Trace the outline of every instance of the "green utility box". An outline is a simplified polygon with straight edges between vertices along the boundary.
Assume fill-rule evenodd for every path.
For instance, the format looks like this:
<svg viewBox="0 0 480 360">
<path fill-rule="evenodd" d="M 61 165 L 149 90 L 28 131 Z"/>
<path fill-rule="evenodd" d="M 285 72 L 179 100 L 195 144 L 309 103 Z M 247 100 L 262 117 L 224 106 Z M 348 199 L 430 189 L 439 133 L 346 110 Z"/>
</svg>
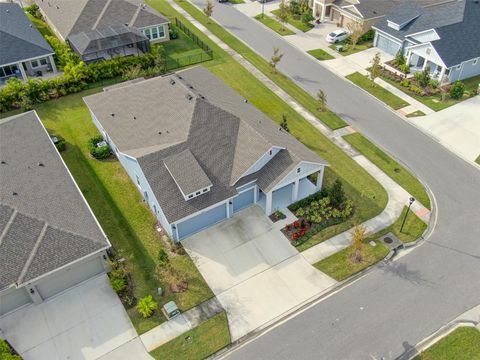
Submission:
<svg viewBox="0 0 480 360">
<path fill-rule="evenodd" d="M 162 307 L 162 311 L 168 320 L 174 317 L 179 314 L 180 314 L 180 311 L 174 301 L 171 301 L 167 303 Z"/>
</svg>

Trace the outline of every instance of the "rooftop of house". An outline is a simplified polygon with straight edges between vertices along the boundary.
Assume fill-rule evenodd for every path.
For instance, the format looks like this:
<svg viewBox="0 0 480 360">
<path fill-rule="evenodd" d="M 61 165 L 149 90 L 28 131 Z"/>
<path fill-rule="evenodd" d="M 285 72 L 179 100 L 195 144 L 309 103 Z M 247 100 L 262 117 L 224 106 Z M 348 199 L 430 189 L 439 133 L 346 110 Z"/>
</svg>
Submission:
<svg viewBox="0 0 480 360">
<path fill-rule="evenodd" d="M 327 163 L 272 121 L 209 71 L 200 66 L 168 76 L 155 78 L 115 88 L 83 99 L 119 150 L 119 151 L 137 159 L 168 220 L 172 223 L 200 210 L 237 194 L 236 187 L 249 181 L 256 180 L 263 191 L 268 192 L 302 161 L 318 163 L 323 165 Z M 187 164 L 197 163 L 186 171 L 185 176 L 197 176 L 201 184 L 194 183 L 193 187 L 212 185 L 211 190 L 186 202 L 179 187 L 191 188 L 188 180 L 186 185 L 176 184 L 175 179 L 182 177 L 180 170 L 173 175 L 168 171 L 173 158 L 183 158 Z M 253 174 L 245 176 L 249 169 L 274 146 L 282 149 L 264 168 Z"/>
<path fill-rule="evenodd" d="M 335 0 L 334 3 L 338 6 L 343 8 L 344 10 L 364 19 L 372 19 L 382 17 L 397 7 L 400 7 L 414 0 Z M 421 7 L 426 7 L 435 6 L 447 2 L 457 0 L 415 0 L 416 4 Z"/>
<path fill-rule="evenodd" d="M 43 56 L 47 56 L 54 53 L 51 47 L 28 18 L 19 5 L 12 3 L 4 3 L 0 2 L 0 65 L 15 63 L 25 60 Z"/>
<path fill-rule="evenodd" d="M 480 3 L 476 0 L 457 0 L 452 2 L 448 2 L 434 7 L 424 8 L 420 8 L 413 3 L 396 8 L 373 27 L 398 39 L 403 40 L 407 38 L 411 39 L 416 34 L 434 29 L 439 38 L 430 42 L 444 62 L 447 67 L 453 66 L 460 63 L 480 56 L 480 34 L 478 30 L 480 15 Z M 404 20 L 410 16 L 403 16 L 408 12 L 413 13 L 414 11 L 417 15 L 409 20 Z M 403 26 L 399 28 L 390 26 L 392 22 L 402 22 Z"/>
<path fill-rule="evenodd" d="M 124 25 L 130 27 L 140 28 L 167 23 L 170 21 L 140 0 L 34 0 L 52 23 L 63 38 L 67 39 L 69 36 L 83 32 L 87 33 L 93 30 L 115 25 Z"/>
<path fill-rule="evenodd" d="M 95 252 L 110 247 L 109 243 L 42 124 L 35 112 L 29 112 L 0 120 L 0 217 L 0 290 L 15 284 L 19 285 Z"/>
</svg>

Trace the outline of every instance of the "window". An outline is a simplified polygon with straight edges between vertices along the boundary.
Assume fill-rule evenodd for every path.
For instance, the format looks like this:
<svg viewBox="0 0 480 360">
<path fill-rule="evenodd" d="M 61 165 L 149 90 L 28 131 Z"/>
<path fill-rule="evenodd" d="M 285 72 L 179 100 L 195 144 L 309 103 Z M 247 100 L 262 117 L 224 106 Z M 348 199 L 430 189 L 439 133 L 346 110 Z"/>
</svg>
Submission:
<svg viewBox="0 0 480 360">
<path fill-rule="evenodd" d="M 159 213 L 157 211 L 156 205 L 153 205 L 153 209 L 155 214 Z"/>
<path fill-rule="evenodd" d="M 301 172 L 301 168 L 297 168 L 297 173 L 300 173 Z"/>
<path fill-rule="evenodd" d="M 199 190 L 198 193 L 197 191 L 195 195 L 200 195 L 201 193 Z"/>
<path fill-rule="evenodd" d="M 152 35 L 152 39 L 157 39 L 158 37 L 158 28 L 152 28 L 151 31 Z"/>
<path fill-rule="evenodd" d="M 151 39 L 151 33 L 150 29 L 144 29 L 144 31 L 143 31 L 145 35 L 148 39 Z"/>
<path fill-rule="evenodd" d="M 272 155 L 272 150 L 270 150 L 269 153 L 269 155 Z"/>
<path fill-rule="evenodd" d="M 34 68 L 38 67 L 40 66 L 38 61 L 36 60 L 32 60 L 31 62 L 31 66 Z"/>
<path fill-rule="evenodd" d="M 47 65 L 47 59 L 46 58 L 42 58 L 41 60 L 40 58 L 40 63 L 42 66 Z"/>
<path fill-rule="evenodd" d="M 138 186 L 140 186 L 140 181 L 138 175 L 136 175 L 136 181 Z"/>
<path fill-rule="evenodd" d="M 165 33 L 164 28 L 165 27 L 161 26 L 158 28 L 159 32 L 159 38 L 161 38 L 165 37 Z"/>
<path fill-rule="evenodd" d="M 203 188 L 203 193 L 207 192 L 208 190 L 206 187 L 204 190 Z"/>
<path fill-rule="evenodd" d="M 474 66 L 477 65 L 478 61 L 478 59 L 476 59 L 474 60 L 472 65 Z"/>
<path fill-rule="evenodd" d="M 193 198 L 193 194 L 192 194 L 188 195 L 189 200 L 191 198 Z"/>
</svg>

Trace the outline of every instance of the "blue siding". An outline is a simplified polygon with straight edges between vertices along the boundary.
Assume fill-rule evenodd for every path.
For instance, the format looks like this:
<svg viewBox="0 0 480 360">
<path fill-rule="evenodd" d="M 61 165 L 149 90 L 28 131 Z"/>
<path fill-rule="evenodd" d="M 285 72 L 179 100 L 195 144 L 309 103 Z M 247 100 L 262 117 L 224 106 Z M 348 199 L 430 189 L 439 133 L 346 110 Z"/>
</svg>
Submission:
<svg viewBox="0 0 480 360">
<path fill-rule="evenodd" d="M 480 75 L 480 57 L 474 66 L 474 59 L 463 63 L 460 69 L 455 66 L 450 69 L 449 78 L 449 82 L 454 82 L 458 80 L 462 80 L 479 75 Z"/>
<path fill-rule="evenodd" d="M 254 188 L 248 190 L 241 193 L 233 199 L 233 211 L 234 213 L 239 211 L 253 204 L 254 202 Z"/>
<path fill-rule="evenodd" d="M 273 191 L 272 196 L 272 212 L 283 209 L 292 203 L 293 184 L 289 184 L 289 185 L 283 187 L 277 190 Z"/>
<path fill-rule="evenodd" d="M 226 208 L 226 204 L 222 202 L 222 204 L 216 207 L 206 211 L 196 216 L 177 224 L 176 226 L 177 228 L 179 240 L 183 239 L 191 235 L 215 224 L 227 218 Z"/>
</svg>

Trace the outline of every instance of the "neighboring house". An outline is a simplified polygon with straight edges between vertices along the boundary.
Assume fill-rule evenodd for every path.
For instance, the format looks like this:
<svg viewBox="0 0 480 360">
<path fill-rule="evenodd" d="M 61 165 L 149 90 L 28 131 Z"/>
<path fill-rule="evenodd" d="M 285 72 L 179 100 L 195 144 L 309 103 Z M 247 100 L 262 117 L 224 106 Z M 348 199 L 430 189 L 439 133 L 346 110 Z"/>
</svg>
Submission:
<svg viewBox="0 0 480 360">
<path fill-rule="evenodd" d="M 467 78 L 480 74 L 480 2 L 476 0 L 459 0 L 428 8 L 423 8 L 413 3 L 396 8 L 381 21 L 374 26 L 376 33 L 374 45 L 390 54 L 394 55 L 401 51 L 406 55 L 407 62 L 411 67 L 412 72 L 420 71 L 428 68 L 434 78 L 442 81 L 446 79 L 450 82 Z"/>
<path fill-rule="evenodd" d="M 366 29 L 370 28 L 373 24 L 381 19 L 394 8 L 410 2 L 412 0 L 310 0 L 310 6 L 312 7 L 314 16 L 323 22 L 327 19 L 335 22 L 342 27 L 346 27 L 348 23 L 354 21 L 362 23 Z M 418 5 L 425 7 L 434 6 L 447 1 L 457 1 L 455 0 L 417 0 Z"/>
<path fill-rule="evenodd" d="M 156 11 L 139 0 L 35 0 L 38 5 L 45 20 L 60 39 L 69 43 L 72 48 L 87 62 L 103 60 L 119 56 L 133 56 L 150 51 L 150 43 L 160 42 L 169 40 L 169 21 Z"/>
<path fill-rule="evenodd" d="M 268 215 L 320 190 L 326 162 L 276 124 L 219 79 L 202 67 L 196 67 L 175 74 L 106 89 L 101 93 L 84 98 L 95 124 L 114 150 L 122 164 L 165 230 L 177 241 L 230 217 L 242 209 L 255 204 L 260 205 Z M 316 180 L 312 182 L 312 174 Z"/>
<path fill-rule="evenodd" d="M 22 80 L 27 80 L 28 76 L 41 76 L 47 73 L 56 73 L 56 69 L 53 57 L 54 52 L 47 42 L 28 18 L 19 5 L 12 3 L 0 3 L 0 85 L 3 85 L 10 77 L 16 77 Z"/>
<path fill-rule="evenodd" d="M 106 264 L 106 251 L 110 246 L 109 242 L 37 115 L 32 111 L 0 120 L 0 316 L 31 303 L 39 303 L 85 280 L 105 272 Z"/>
</svg>

